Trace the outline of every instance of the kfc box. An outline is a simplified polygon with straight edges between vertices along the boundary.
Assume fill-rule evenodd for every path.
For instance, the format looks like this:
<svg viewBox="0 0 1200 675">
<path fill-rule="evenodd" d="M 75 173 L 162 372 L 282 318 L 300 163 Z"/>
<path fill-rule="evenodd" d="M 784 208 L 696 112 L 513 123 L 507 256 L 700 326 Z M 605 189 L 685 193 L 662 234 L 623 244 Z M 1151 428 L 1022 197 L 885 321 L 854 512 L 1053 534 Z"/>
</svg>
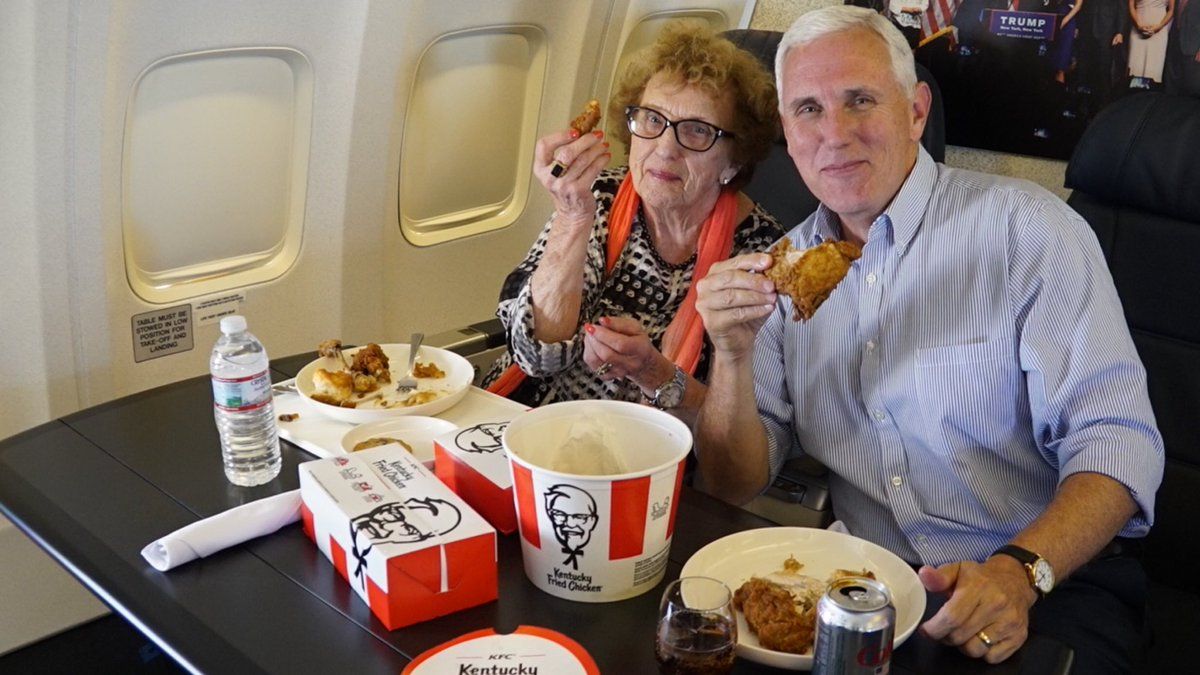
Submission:
<svg viewBox="0 0 1200 675">
<path fill-rule="evenodd" d="M 304 463 L 299 468 L 304 530 L 389 631 L 494 600 L 497 596 L 496 531 L 399 444 L 391 444 L 357 453 Z"/>
<path fill-rule="evenodd" d="M 461 428 L 434 439 L 435 469 L 437 477 L 484 517 L 492 526 L 506 534 L 516 531 L 517 523 L 512 492 L 511 473 L 501 439 L 508 422 L 526 410 L 524 406 L 498 396 L 480 391 L 451 410 L 462 418 Z"/>
</svg>

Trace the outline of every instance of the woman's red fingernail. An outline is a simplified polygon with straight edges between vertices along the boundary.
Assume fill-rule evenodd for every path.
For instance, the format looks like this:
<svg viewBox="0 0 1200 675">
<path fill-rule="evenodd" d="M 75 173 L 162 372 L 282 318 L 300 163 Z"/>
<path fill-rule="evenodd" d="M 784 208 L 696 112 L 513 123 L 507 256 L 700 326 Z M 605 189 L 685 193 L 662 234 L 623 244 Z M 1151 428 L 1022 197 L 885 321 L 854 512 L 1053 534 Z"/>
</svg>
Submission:
<svg viewBox="0 0 1200 675">
<path fill-rule="evenodd" d="M 609 317 L 601 317 L 599 320 L 602 326 L 608 327 L 610 325 L 610 321 Z"/>
<path fill-rule="evenodd" d="M 595 330 L 595 326 L 590 323 L 586 323 L 584 326 L 585 330 L 588 334 L 594 334 Z"/>
<path fill-rule="evenodd" d="M 569 133 L 569 134 L 572 139 L 576 139 L 580 137 L 580 133 L 577 129 L 572 128 Z"/>
<path fill-rule="evenodd" d="M 605 133 L 601 130 L 596 130 L 592 132 L 597 138 L 603 138 Z"/>
</svg>

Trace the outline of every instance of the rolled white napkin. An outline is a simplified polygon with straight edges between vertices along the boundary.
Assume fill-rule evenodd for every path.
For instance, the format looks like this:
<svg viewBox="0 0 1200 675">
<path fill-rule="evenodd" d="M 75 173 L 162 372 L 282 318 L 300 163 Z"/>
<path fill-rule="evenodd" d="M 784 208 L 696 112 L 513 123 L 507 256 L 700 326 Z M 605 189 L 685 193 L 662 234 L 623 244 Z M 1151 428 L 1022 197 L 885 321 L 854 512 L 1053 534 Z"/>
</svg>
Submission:
<svg viewBox="0 0 1200 675">
<path fill-rule="evenodd" d="M 152 566 L 161 571 L 166 571 L 200 557 L 205 557 L 224 549 L 254 538 L 272 533 L 284 526 L 297 521 L 300 517 L 301 497 L 298 489 L 242 505 L 188 525 L 149 544 L 142 551 L 142 555 Z"/>
</svg>

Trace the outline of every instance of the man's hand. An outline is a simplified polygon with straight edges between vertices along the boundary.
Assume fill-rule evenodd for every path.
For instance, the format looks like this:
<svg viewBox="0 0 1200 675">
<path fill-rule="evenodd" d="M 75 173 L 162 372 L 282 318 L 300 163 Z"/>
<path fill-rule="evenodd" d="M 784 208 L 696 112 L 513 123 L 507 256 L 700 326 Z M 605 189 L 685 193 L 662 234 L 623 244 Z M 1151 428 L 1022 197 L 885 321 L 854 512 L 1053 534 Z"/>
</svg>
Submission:
<svg viewBox="0 0 1200 675">
<path fill-rule="evenodd" d="M 1001 555 L 990 558 L 983 563 L 967 562 L 950 563 L 936 568 L 924 566 L 917 572 L 926 589 L 931 592 L 949 594 L 949 599 L 937 613 L 921 626 L 921 631 L 930 638 L 958 648 L 963 653 L 974 658 L 982 658 L 989 663 L 998 663 L 1010 657 L 1028 638 L 1029 610 L 1037 599 L 1037 594 L 1030 585 L 1024 567 L 1012 557 Z M 991 642 L 990 648 L 979 635 L 981 630 Z"/>
<path fill-rule="evenodd" d="M 760 273 L 771 266 L 771 257 L 764 253 L 754 253 L 736 257 L 714 264 L 706 277 L 697 284 L 697 308 L 716 351 L 740 358 L 753 352 L 755 335 L 775 306 L 776 296 L 774 284 Z"/>
</svg>

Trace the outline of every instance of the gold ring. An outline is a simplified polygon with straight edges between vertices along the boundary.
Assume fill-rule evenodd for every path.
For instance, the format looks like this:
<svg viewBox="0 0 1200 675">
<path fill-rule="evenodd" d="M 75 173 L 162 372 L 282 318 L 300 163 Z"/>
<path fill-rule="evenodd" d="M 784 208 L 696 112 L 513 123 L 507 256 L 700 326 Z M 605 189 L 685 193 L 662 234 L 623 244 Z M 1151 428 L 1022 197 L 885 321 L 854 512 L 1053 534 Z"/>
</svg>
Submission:
<svg viewBox="0 0 1200 675">
<path fill-rule="evenodd" d="M 606 374 L 612 369 L 613 365 L 609 362 L 605 362 L 600 366 L 596 369 L 595 374 L 598 377 L 602 377 Z"/>
<path fill-rule="evenodd" d="M 979 639 L 986 647 L 990 649 L 994 644 L 993 640 L 981 629 L 976 635 Z"/>
</svg>

